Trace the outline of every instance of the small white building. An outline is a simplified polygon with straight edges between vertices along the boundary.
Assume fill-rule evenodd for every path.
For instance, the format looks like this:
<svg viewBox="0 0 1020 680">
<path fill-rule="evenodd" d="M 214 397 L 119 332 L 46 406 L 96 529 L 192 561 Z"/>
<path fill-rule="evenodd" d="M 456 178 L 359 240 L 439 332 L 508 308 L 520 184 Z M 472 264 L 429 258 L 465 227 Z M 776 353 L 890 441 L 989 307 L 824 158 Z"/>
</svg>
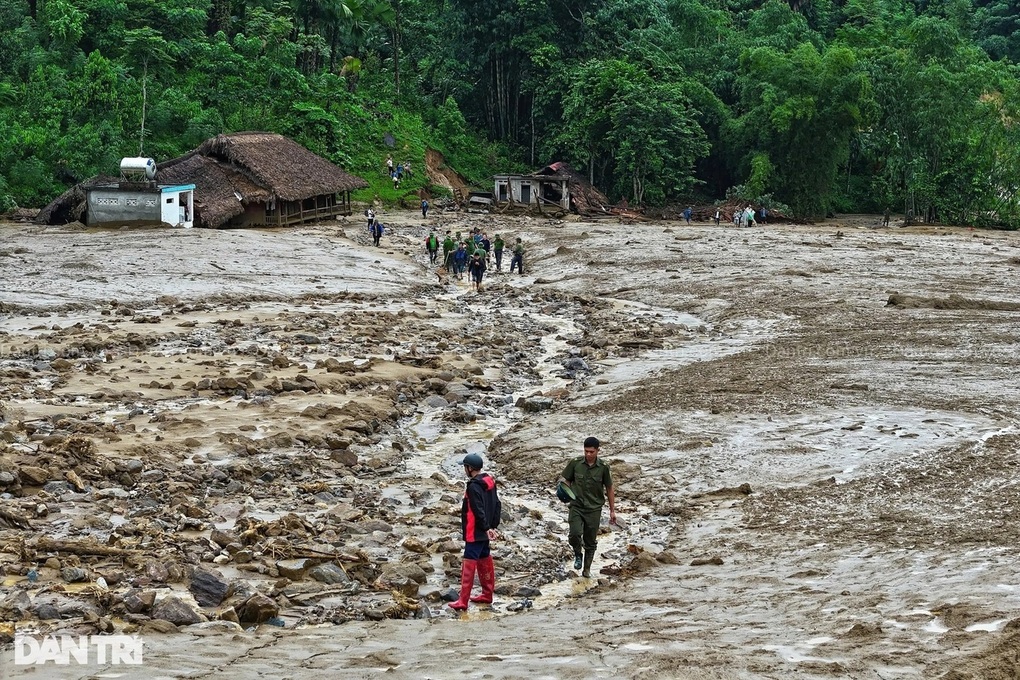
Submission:
<svg viewBox="0 0 1020 680">
<path fill-rule="evenodd" d="M 157 169 L 154 159 L 142 157 L 123 158 L 120 165 L 121 177 L 119 181 L 96 183 L 86 188 L 86 200 L 85 221 L 88 226 L 109 225 L 165 225 L 188 228 L 194 226 L 194 184 L 157 184 L 155 180 Z"/>
<path fill-rule="evenodd" d="M 87 190 L 86 224 L 90 226 L 105 225 L 165 225 L 177 227 L 190 228 L 194 225 L 194 184 L 176 185 L 160 185 L 123 181 L 102 185 L 91 186 Z"/>
<path fill-rule="evenodd" d="M 570 210 L 570 192 L 569 188 L 570 176 L 563 174 L 534 174 L 530 175 L 494 175 L 494 200 L 498 205 L 507 203 L 525 208 L 564 210 Z"/>
</svg>

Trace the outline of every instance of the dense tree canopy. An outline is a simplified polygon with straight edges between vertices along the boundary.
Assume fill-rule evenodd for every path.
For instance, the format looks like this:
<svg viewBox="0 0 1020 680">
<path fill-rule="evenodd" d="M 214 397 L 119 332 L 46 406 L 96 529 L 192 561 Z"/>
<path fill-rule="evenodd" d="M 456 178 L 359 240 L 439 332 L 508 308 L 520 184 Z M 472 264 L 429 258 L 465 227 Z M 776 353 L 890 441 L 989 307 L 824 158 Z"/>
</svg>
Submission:
<svg viewBox="0 0 1020 680">
<path fill-rule="evenodd" d="M 0 4 L 0 208 L 42 204 L 68 186 L 100 172 L 115 173 L 119 157 L 141 153 L 163 160 L 181 154 L 216 133 L 255 129 L 282 132 L 367 179 L 384 199 L 398 198 L 380 172 L 386 153 L 421 164 L 428 148 L 441 150 L 453 166 L 484 187 L 492 173 L 566 159 L 614 198 L 645 204 L 716 200 L 728 195 L 786 207 L 806 218 L 834 211 L 911 211 L 919 217 L 955 223 L 1020 226 L 1018 100 L 1020 85 L 1020 10 L 1005 0 L 311 0 L 10 0 Z M 419 172 L 411 189 L 428 181 Z"/>
</svg>

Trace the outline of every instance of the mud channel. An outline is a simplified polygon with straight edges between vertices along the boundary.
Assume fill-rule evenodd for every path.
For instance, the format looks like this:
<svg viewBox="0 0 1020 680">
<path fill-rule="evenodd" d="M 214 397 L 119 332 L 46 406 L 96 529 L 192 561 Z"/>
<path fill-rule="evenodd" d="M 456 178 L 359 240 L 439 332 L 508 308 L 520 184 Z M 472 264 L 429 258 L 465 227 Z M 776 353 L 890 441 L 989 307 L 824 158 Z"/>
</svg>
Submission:
<svg viewBox="0 0 1020 680">
<path fill-rule="evenodd" d="M 741 230 L 701 224 L 582 222 L 441 213 L 427 223 L 400 213 L 384 216 L 390 231 L 376 249 L 358 218 L 298 229 L 237 231 L 87 230 L 0 224 L 0 606 L 3 677 L 103 678 L 367 678 L 382 673 L 395 678 L 1014 678 L 1020 642 L 1018 365 L 1020 238 L 1010 234 L 930 227 L 880 229 L 880 218 L 861 216 L 810 226 L 784 225 Z M 495 604 L 455 616 L 444 605 L 459 576 L 460 457 L 482 453 L 504 500 L 502 539 L 494 545 L 498 586 Z M 581 579 L 569 563 L 564 508 L 553 495 L 554 479 L 587 434 L 599 435 L 616 480 L 620 526 L 603 526 L 593 579 Z M 528 244 L 525 276 L 491 272 L 481 293 L 434 271 L 421 245 L 430 228 L 466 232 L 475 226 Z M 15 635 L 126 633 L 144 638 L 144 665 L 15 666 L 11 639 Z"/>
</svg>

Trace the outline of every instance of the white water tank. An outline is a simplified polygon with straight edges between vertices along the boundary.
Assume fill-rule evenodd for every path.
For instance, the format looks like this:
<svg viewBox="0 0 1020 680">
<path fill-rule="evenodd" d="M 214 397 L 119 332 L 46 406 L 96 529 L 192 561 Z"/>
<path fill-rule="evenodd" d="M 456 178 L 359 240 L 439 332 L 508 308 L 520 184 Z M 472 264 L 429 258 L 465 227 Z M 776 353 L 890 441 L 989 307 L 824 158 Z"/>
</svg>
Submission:
<svg viewBox="0 0 1020 680">
<path fill-rule="evenodd" d="M 121 174 L 126 177 L 144 175 L 145 179 L 151 180 L 155 178 L 156 172 L 156 164 L 153 158 L 133 157 L 130 157 L 121 159 L 120 168 Z"/>
</svg>

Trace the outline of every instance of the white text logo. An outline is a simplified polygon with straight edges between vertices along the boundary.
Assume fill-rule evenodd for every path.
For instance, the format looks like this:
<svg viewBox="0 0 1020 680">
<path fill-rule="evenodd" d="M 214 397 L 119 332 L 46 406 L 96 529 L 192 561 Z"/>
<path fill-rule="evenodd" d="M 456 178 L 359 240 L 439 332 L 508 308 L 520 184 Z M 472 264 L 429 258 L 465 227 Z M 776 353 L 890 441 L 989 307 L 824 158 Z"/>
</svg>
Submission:
<svg viewBox="0 0 1020 680">
<path fill-rule="evenodd" d="M 123 635 L 101 636 L 49 636 L 38 639 L 28 636 L 17 636 L 14 642 L 14 665 L 44 665 L 51 662 L 55 665 L 87 664 L 92 663 L 103 665 L 108 664 L 142 665 L 143 643 L 140 637 Z"/>
</svg>

